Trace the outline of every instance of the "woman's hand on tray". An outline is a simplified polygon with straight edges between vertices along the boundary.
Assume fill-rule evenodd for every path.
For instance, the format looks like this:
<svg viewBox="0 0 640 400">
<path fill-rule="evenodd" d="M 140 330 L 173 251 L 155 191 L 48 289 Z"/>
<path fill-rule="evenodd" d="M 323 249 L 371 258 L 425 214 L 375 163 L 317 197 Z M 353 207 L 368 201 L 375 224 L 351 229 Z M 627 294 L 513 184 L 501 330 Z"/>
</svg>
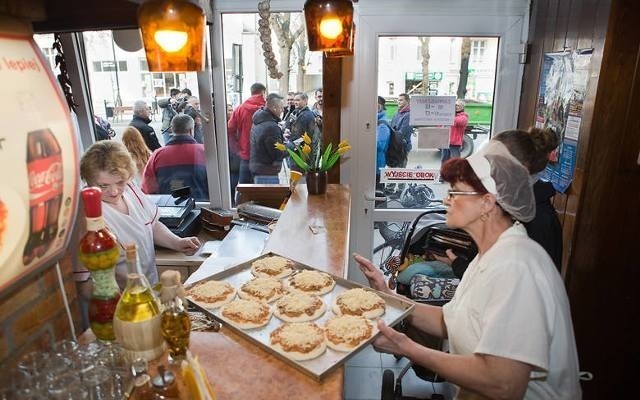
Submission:
<svg viewBox="0 0 640 400">
<path fill-rule="evenodd" d="M 412 342 L 405 334 L 401 333 L 390 327 L 381 319 L 377 319 L 377 327 L 380 333 L 377 338 L 373 341 L 372 345 L 376 351 L 385 353 L 401 355 L 407 355 L 407 348 Z"/>
<path fill-rule="evenodd" d="M 386 284 L 384 277 L 381 271 L 369 260 L 357 253 L 354 253 L 353 256 L 355 261 L 357 262 L 360 269 L 367 279 L 369 283 L 370 287 L 379 291 L 390 294 L 396 294 L 390 290 Z"/>
</svg>

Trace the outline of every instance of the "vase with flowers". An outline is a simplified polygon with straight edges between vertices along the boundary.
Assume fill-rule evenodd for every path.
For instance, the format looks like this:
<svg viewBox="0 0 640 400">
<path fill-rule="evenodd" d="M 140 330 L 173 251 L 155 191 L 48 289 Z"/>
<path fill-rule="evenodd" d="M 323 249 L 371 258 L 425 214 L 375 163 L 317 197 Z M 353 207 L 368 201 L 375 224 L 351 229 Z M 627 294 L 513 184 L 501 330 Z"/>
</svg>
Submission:
<svg viewBox="0 0 640 400">
<path fill-rule="evenodd" d="M 326 193 L 327 185 L 327 171 L 333 167 L 343 154 L 352 149 L 347 140 L 342 140 L 336 147 L 330 142 L 323 150 L 318 140 L 313 142 L 311 138 L 306 132 L 301 136 L 301 140 L 297 146 L 292 142 L 285 144 L 278 141 L 274 146 L 281 151 L 286 151 L 294 162 L 306 177 L 307 188 L 308 194 L 322 194 Z"/>
</svg>

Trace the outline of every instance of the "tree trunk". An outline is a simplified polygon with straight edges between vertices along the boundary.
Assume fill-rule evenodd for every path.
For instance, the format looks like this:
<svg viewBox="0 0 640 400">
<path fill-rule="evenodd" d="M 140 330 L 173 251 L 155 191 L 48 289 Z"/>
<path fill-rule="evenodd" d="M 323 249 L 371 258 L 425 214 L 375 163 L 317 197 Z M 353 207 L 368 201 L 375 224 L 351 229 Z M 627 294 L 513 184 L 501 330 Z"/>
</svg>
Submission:
<svg viewBox="0 0 640 400">
<path fill-rule="evenodd" d="M 307 61 L 306 56 L 308 48 L 307 47 L 306 31 L 303 30 L 302 34 L 298 38 L 296 41 L 297 57 L 297 71 L 296 90 L 301 92 L 304 88 L 305 79 L 306 75 L 306 69 Z"/>
<path fill-rule="evenodd" d="M 425 96 L 429 94 L 429 80 L 428 76 L 429 68 L 430 54 L 429 49 L 430 37 L 420 37 L 419 39 L 421 46 L 421 51 L 420 49 L 422 59 L 421 63 L 422 69 L 422 92 Z"/>
<path fill-rule="evenodd" d="M 471 46 L 471 38 L 465 37 L 462 41 L 461 49 L 461 53 L 460 76 L 459 83 L 457 91 L 457 99 L 464 99 L 466 94 L 469 71 L 468 72 L 470 54 Z"/>
<path fill-rule="evenodd" d="M 279 80 L 279 92 L 285 94 L 289 91 L 289 82 L 291 67 L 290 62 L 291 50 L 295 41 L 300 35 L 304 28 L 302 24 L 292 31 L 291 17 L 291 13 L 272 13 L 270 16 L 270 24 L 272 29 L 276 34 L 280 57 L 279 58 L 279 69 L 283 76 Z"/>
</svg>

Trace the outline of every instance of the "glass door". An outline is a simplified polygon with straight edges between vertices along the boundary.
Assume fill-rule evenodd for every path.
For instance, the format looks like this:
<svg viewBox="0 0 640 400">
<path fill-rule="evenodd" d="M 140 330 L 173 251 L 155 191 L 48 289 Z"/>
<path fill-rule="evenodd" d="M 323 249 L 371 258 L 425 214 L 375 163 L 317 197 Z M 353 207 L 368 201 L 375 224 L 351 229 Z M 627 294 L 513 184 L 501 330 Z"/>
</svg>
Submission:
<svg viewBox="0 0 640 400">
<path fill-rule="evenodd" d="M 448 155 L 465 157 L 473 153 L 489 139 L 491 133 L 514 127 L 516 123 L 521 71 L 517 54 L 508 51 L 520 42 L 523 18 L 474 16 L 434 17 L 404 16 L 400 19 L 371 15 L 360 15 L 358 26 L 359 39 L 353 64 L 354 82 L 349 92 L 354 98 L 345 102 L 352 107 L 343 111 L 344 130 L 355 145 L 357 162 L 344 169 L 352 189 L 352 224 L 351 249 L 371 258 L 379 265 L 392 255 L 399 253 L 403 240 L 403 232 L 417 215 L 430 207 L 440 207 L 448 186 L 439 182 L 439 168 Z M 410 125 L 411 97 L 424 95 L 457 97 L 460 110 L 457 126 L 419 127 Z M 394 157 L 387 149 L 390 134 L 404 138 L 406 162 L 391 162 Z M 449 146 L 452 128 L 462 133 L 462 141 Z M 352 262 L 349 278 L 362 281 L 362 276 Z M 397 180 L 394 176 L 410 177 L 406 180 Z"/>
</svg>

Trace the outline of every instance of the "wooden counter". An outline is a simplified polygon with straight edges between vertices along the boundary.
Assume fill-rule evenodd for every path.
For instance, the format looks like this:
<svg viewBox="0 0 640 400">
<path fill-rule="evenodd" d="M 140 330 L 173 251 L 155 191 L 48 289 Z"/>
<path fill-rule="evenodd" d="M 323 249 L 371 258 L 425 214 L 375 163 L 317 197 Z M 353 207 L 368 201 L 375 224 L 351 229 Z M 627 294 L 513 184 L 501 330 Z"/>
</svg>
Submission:
<svg viewBox="0 0 640 400">
<path fill-rule="evenodd" d="M 343 397 L 344 368 L 339 368 L 318 382 L 258 347 L 224 326 L 219 332 L 192 332 L 190 350 L 198 357 L 210 380 L 214 384 L 219 400 L 266 399 L 338 399 Z M 329 185 L 326 195 L 307 196 L 306 185 L 299 185 L 289 200 L 265 247 L 265 252 L 273 251 L 303 263 L 339 276 L 346 277 L 348 266 L 348 253 L 350 198 L 349 187 L 342 185 Z M 199 265 L 204 260 L 159 249 L 157 253 L 158 266 L 165 268 L 174 265 L 190 268 Z"/>
<path fill-rule="evenodd" d="M 266 245 L 265 252 L 272 251 L 326 272 L 346 278 L 348 270 L 349 244 L 350 191 L 347 185 L 330 184 L 325 195 L 307 195 L 306 185 L 299 185 L 287 203 L 282 216 L 276 225 Z"/>
</svg>

